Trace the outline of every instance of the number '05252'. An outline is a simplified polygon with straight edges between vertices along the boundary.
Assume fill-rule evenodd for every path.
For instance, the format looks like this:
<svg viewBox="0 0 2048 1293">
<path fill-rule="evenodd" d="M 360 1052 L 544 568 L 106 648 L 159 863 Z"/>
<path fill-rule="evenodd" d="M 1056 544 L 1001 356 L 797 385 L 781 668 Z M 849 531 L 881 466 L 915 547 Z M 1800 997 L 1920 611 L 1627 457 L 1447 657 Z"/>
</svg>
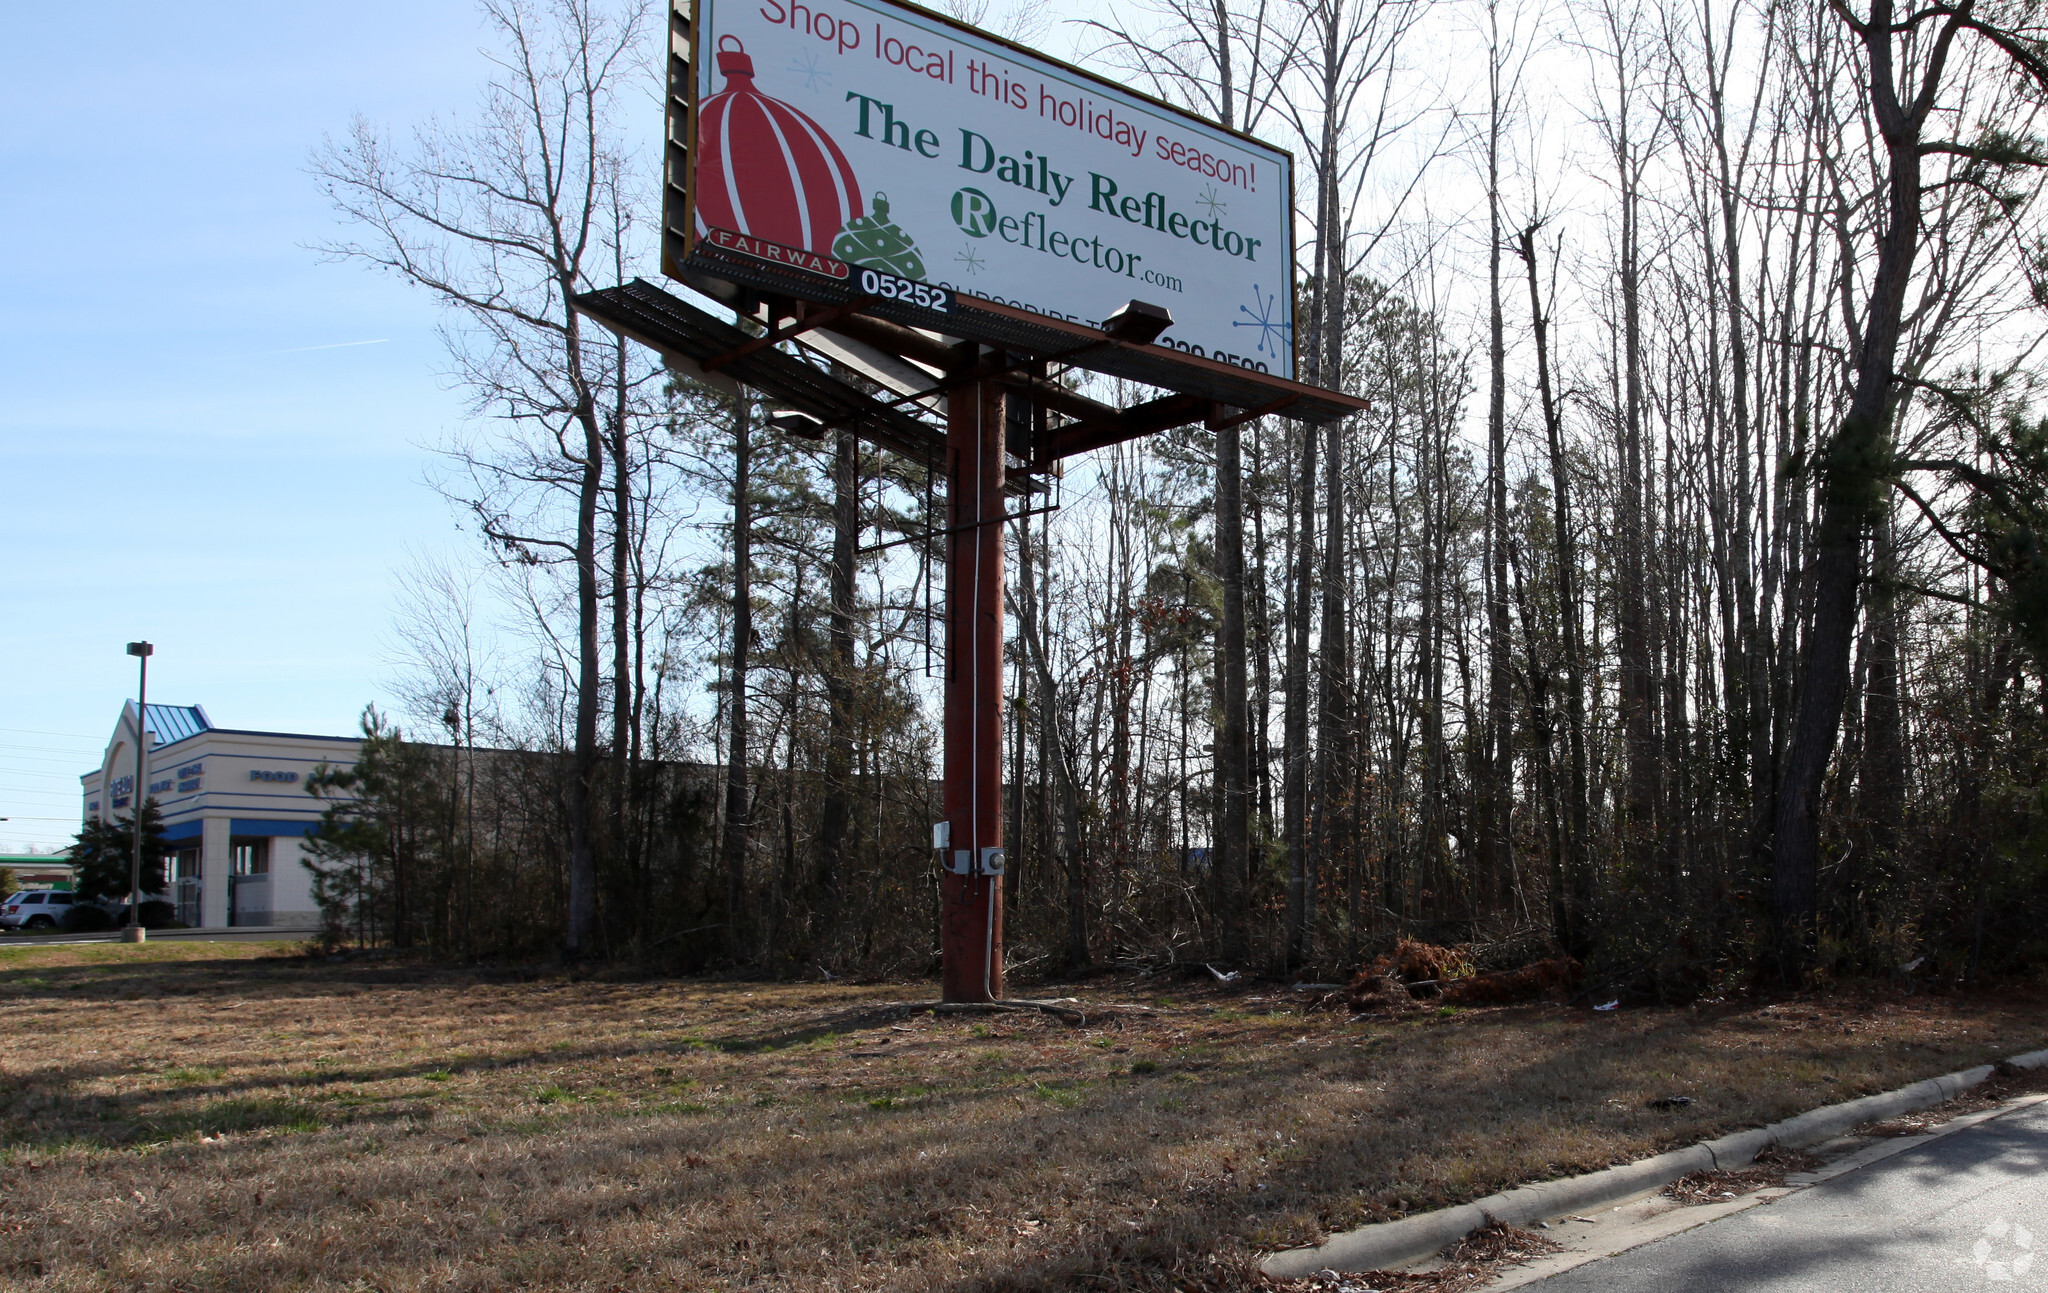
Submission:
<svg viewBox="0 0 2048 1293">
<path fill-rule="evenodd" d="M 936 288 L 870 269 L 861 271 L 860 287 L 864 294 L 878 296 L 942 313 L 949 308 L 950 295 L 944 288 Z"/>
</svg>

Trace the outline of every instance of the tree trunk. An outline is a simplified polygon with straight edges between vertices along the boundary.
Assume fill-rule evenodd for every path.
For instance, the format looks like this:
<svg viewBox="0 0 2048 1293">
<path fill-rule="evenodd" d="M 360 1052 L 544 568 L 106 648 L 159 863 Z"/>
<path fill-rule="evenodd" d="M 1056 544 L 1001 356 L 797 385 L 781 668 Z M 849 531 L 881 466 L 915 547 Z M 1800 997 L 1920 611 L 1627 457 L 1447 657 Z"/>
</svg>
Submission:
<svg viewBox="0 0 2048 1293">
<path fill-rule="evenodd" d="M 1213 867 L 1219 957 L 1228 964 L 1242 963 L 1246 954 L 1243 902 L 1249 859 L 1247 680 L 1245 620 L 1245 585 L 1240 427 L 1227 420 L 1216 432 L 1216 565 L 1222 592 L 1222 614 L 1216 641 L 1217 673 L 1223 724 L 1215 747 L 1219 834 Z"/>
<path fill-rule="evenodd" d="M 1082 851 L 1080 797 L 1073 761 L 1058 728 L 1056 690 L 1036 616 L 1021 615 L 1017 616 L 1037 687 L 1042 756 L 1051 762 L 1062 818 L 1062 854 L 1066 879 L 1067 919 L 1065 966 L 1070 973 L 1086 969 L 1091 962 L 1087 939 L 1085 871 Z M 1027 600 L 1033 595 L 1031 568 L 1028 559 L 1022 562 L 1020 595 Z"/>
<path fill-rule="evenodd" d="M 1896 848 L 1903 819 L 1905 779 L 1900 660 L 1900 621 L 1895 584 L 1898 577 L 1891 516 L 1886 515 L 1878 525 L 1872 564 L 1872 596 L 1868 619 L 1869 666 L 1864 691 L 1863 746 L 1858 778 L 1860 814 L 1867 826 L 1872 855 L 1882 860 Z"/>
<path fill-rule="evenodd" d="M 1314 813 L 1317 857 L 1326 864 L 1352 863 L 1347 873 L 1353 897 L 1346 939 L 1347 957 L 1354 955 L 1358 944 L 1355 857 L 1350 821 L 1349 677 L 1348 624 L 1346 616 L 1347 567 L 1346 548 L 1343 421 L 1327 423 L 1323 559 L 1318 664 L 1317 772 Z"/>
<path fill-rule="evenodd" d="M 858 444 L 852 432 L 841 431 L 836 438 L 834 468 L 834 541 L 830 588 L 830 659 L 827 666 L 826 685 L 829 708 L 824 792 L 820 827 L 816 884 L 825 926 L 821 938 L 828 955 L 837 930 L 839 885 L 846 870 L 853 804 L 855 640 L 855 569 L 858 523 Z"/>
<path fill-rule="evenodd" d="M 1283 742 L 1284 748 L 1283 795 L 1284 838 L 1289 868 L 1287 957 L 1294 966 L 1307 962 L 1312 955 L 1315 916 L 1316 872 L 1308 841 L 1308 665 L 1310 634 L 1309 604 L 1313 591 L 1317 436 L 1314 428 L 1303 424 L 1300 431 L 1301 463 L 1297 494 L 1298 513 L 1293 544 L 1294 570 L 1288 630 Z"/>
<path fill-rule="evenodd" d="M 632 618 L 632 556 L 634 524 L 628 390 L 625 379 L 624 341 L 619 341 L 614 362 L 613 405 L 608 414 L 610 432 L 612 526 L 609 585 L 612 641 L 612 722 L 610 760 L 612 780 L 608 829 L 610 854 L 615 862 L 626 862 L 629 877 L 638 854 L 631 843 L 628 814 L 634 768 L 631 757 L 635 700 Z"/>
<path fill-rule="evenodd" d="M 1486 534 L 1487 575 L 1485 584 L 1488 639 L 1488 693 L 1478 831 L 1481 877 L 1488 885 L 1503 886 L 1512 873 L 1513 711 L 1507 596 L 1507 508 L 1505 328 L 1502 281 L 1503 236 L 1500 195 L 1500 149 L 1503 113 L 1497 3 L 1488 4 L 1489 37 L 1488 214 L 1489 223 L 1488 422 Z"/>
<path fill-rule="evenodd" d="M 1539 394 L 1551 469 L 1556 583 L 1566 682 L 1566 709 L 1569 780 L 1563 813 L 1565 835 L 1561 851 L 1561 874 L 1555 878 L 1564 891 L 1553 895 L 1553 908 L 1557 918 L 1556 937 L 1568 953 L 1582 957 L 1590 950 L 1589 910 L 1592 885 L 1585 856 L 1588 778 L 1585 739 L 1584 645 L 1581 630 L 1576 547 L 1570 499 L 1570 465 L 1564 449 L 1561 416 L 1554 392 L 1548 336 L 1549 320 L 1543 311 L 1535 225 L 1522 231 L 1517 249 L 1526 264 L 1533 334 L 1537 356 Z"/>
<path fill-rule="evenodd" d="M 751 399 L 743 393 L 735 403 L 732 552 L 733 578 L 733 607 L 730 680 L 728 760 L 723 851 L 726 870 L 726 913 L 729 943 L 736 956 L 744 956 L 747 908 L 746 871 L 751 829 L 750 761 L 748 711 L 749 657 L 752 635 L 751 540 Z"/>
<path fill-rule="evenodd" d="M 576 412 L 584 433 L 584 454 L 580 466 L 575 547 L 578 660 L 571 774 L 566 799 L 570 845 L 568 912 L 565 953 L 570 960 L 594 955 L 596 873 L 591 814 L 597 758 L 597 713 L 601 698 L 599 642 L 599 589 L 596 530 L 599 501 L 604 489 L 604 437 L 587 391 Z M 572 333 L 568 348 L 575 351 L 579 339 Z"/>
<path fill-rule="evenodd" d="M 1856 378 L 1848 410 L 1827 443 L 1817 448 L 1814 474 L 1819 492 L 1819 518 L 1813 535 L 1812 624 L 1801 663 L 1793 729 L 1784 762 L 1774 834 L 1772 888 L 1780 973 L 1795 978 L 1807 967 L 1817 934 L 1820 797 L 1845 703 L 1857 614 L 1864 535 L 1879 514 L 1889 488 L 1893 386 L 1904 302 L 1919 244 L 1921 216 L 1921 135 L 1959 19 L 1945 19 L 1910 111 L 1900 104 L 1894 77 L 1891 0 L 1872 0 L 1870 22 L 1858 29 L 1869 58 L 1869 92 L 1874 116 L 1885 143 L 1886 219 L 1855 364 Z"/>
</svg>

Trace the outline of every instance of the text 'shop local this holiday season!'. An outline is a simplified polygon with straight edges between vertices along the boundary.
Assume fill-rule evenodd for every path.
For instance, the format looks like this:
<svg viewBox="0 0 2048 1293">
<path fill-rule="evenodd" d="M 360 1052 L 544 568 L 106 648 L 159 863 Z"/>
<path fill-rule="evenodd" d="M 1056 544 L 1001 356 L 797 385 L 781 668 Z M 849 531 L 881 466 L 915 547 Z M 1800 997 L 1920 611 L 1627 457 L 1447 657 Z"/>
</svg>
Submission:
<svg viewBox="0 0 2048 1293">
<path fill-rule="evenodd" d="M 699 0 L 692 192 L 694 235 L 726 255 L 751 253 L 839 280 L 864 267 L 1060 318 L 1094 325 L 1134 298 L 1165 306 L 1176 320 L 1159 344 L 1292 379 L 1291 163 L 1283 152 L 921 12 L 893 4 L 759 0 Z"/>
</svg>

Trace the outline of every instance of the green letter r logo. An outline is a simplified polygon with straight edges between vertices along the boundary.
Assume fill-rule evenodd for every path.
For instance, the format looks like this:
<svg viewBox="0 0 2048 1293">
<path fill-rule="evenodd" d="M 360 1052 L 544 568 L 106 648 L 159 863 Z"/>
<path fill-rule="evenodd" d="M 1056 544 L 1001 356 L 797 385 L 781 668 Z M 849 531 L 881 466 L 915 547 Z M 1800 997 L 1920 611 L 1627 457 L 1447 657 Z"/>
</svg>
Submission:
<svg viewBox="0 0 2048 1293">
<path fill-rule="evenodd" d="M 992 232 L 996 223 L 996 212 L 994 204 L 984 192 L 972 187 L 962 187 L 952 196 L 951 211 L 957 226 L 970 236 L 981 238 Z"/>
</svg>

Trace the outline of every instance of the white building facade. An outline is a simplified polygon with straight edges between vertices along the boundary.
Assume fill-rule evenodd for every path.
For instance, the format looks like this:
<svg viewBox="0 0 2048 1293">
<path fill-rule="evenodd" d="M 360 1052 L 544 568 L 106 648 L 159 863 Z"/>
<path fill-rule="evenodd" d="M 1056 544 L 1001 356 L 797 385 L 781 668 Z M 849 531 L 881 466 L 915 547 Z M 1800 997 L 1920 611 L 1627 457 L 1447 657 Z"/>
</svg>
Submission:
<svg viewBox="0 0 2048 1293">
<path fill-rule="evenodd" d="M 307 778 L 317 766 L 352 767 L 360 751 L 361 739 L 216 728 L 200 706 L 149 705 L 145 724 L 150 738 L 145 759 L 144 796 L 157 800 L 165 825 L 171 898 L 184 925 L 212 930 L 239 926 L 309 931 L 320 926 L 310 874 L 302 864 L 305 836 L 317 827 L 325 805 L 306 791 Z M 128 815 L 135 803 L 136 704 L 127 701 L 98 768 L 81 776 L 85 817 L 111 821 Z"/>
</svg>

